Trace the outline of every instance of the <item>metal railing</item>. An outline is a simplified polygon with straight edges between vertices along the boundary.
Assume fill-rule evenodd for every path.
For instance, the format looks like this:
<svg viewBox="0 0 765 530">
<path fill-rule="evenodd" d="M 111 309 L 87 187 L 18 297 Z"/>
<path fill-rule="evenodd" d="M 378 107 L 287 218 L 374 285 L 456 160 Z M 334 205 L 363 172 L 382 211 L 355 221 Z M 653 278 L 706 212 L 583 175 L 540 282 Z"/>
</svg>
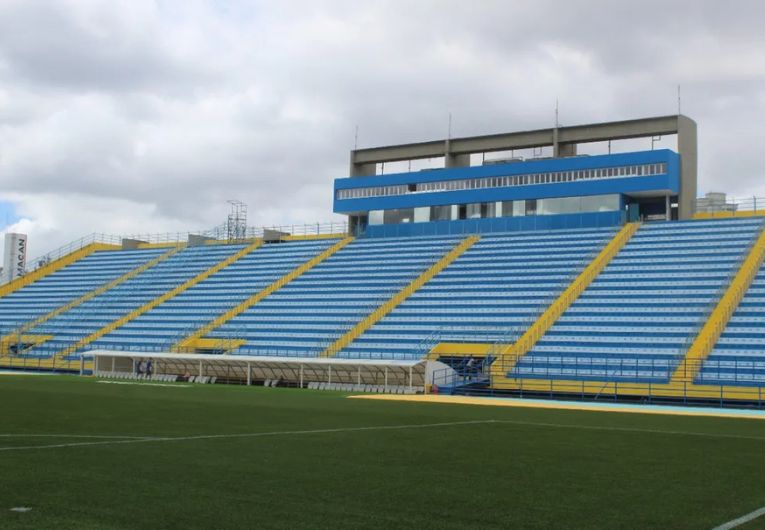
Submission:
<svg viewBox="0 0 765 530">
<path fill-rule="evenodd" d="M 489 351 L 492 358 L 500 356 L 505 348 L 515 343 L 563 293 L 614 238 L 618 232 L 615 228 L 614 233 L 600 242 L 583 257 L 575 265 L 567 275 L 553 290 L 549 292 L 533 311 L 524 317 L 520 324 L 507 329 L 496 338 Z"/>
<path fill-rule="evenodd" d="M 697 338 L 700 332 L 723 297 L 730 287 L 733 281 L 738 274 L 742 266 L 751 253 L 763 230 L 765 230 L 765 221 L 763 221 L 746 246 L 731 265 L 730 269 L 715 293 L 704 308 L 701 314 L 685 338 L 682 346 L 678 349 L 675 359 L 675 367 L 678 367 Z M 736 306 L 745 293 L 741 293 Z M 726 324 L 732 314 L 726 318 Z M 736 311 L 734 306 L 731 311 Z M 710 348 L 714 346 L 713 343 Z"/>
<path fill-rule="evenodd" d="M 322 356 L 331 357 L 336 355 L 377 322 L 410 296 L 467 250 L 478 241 L 479 237 L 474 235 L 464 239 L 444 254 L 425 267 L 413 280 L 374 310 L 365 318 L 357 323 L 352 329 L 338 339 L 323 352 Z"/>
<path fill-rule="evenodd" d="M 210 229 L 181 232 L 149 233 L 140 233 L 121 235 L 98 233 L 93 233 L 68 243 L 35 258 L 28 260 L 25 269 L 25 275 L 54 261 L 94 243 L 113 245 L 117 246 L 122 245 L 123 239 L 132 239 L 141 241 L 151 244 L 167 244 L 187 242 L 190 235 L 206 237 L 219 241 L 228 241 L 228 235 L 227 228 L 224 225 Z M 262 238 L 267 231 L 275 231 L 297 236 L 325 236 L 347 233 L 348 227 L 346 222 L 318 222 L 316 223 L 262 226 L 258 227 L 247 227 L 246 232 L 246 239 Z M 10 273 L 0 274 L 0 286 L 10 281 Z"/>
<path fill-rule="evenodd" d="M 722 213 L 735 216 L 738 214 L 749 215 L 753 212 L 761 211 L 765 211 L 765 198 L 753 196 L 752 197 L 734 198 L 728 198 L 718 201 L 708 198 L 700 198 L 696 200 L 696 207 L 695 211 L 698 213 Z"/>
<path fill-rule="evenodd" d="M 672 382 L 670 378 L 674 369 L 671 357 L 661 359 L 638 355 L 625 357 L 597 359 L 573 356 L 513 359 L 507 357 L 495 360 L 490 374 L 503 373 L 502 378 L 491 374 L 482 385 L 476 385 L 477 379 L 449 368 L 434 370 L 428 384 L 434 386 L 433 391 L 439 393 L 456 393 L 480 396 L 512 396 L 516 397 L 624 401 L 648 403 L 653 402 L 700 402 L 723 405 L 765 407 L 765 355 L 761 360 L 721 359 L 688 362 L 687 377 Z"/>
</svg>

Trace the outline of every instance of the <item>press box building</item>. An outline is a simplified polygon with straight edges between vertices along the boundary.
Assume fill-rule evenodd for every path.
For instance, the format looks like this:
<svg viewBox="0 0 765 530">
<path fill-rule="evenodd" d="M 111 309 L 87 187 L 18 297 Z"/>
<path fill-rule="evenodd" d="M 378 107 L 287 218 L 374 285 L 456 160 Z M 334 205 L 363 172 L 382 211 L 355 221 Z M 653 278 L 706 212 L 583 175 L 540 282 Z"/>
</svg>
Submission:
<svg viewBox="0 0 765 530">
<path fill-rule="evenodd" d="M 615 225 L 624 221 L 660 219 L 689 219 L 693 216 L 697 190 L 697 142 L 696 123 L 686 116 L 676 115 L 643 119 L 573 126 L 355 150 L 351 152 L 350 177 L 334 180 L 334 211 L 348 216 L 351 231 L 370 236 L 413 235 L 481 231 L 502 231 L 532 228 L 544 229 Z M 578 156 L 578 145 L 587 143 L 662 136 L 677 134 L 677 152 L 665 149 L 593 156 Z M 471 166 L 471 155 L 552 146 L 553 157 L 544 159 L 508 160 Z M 392 174 L 376 174 L 379 164 L 444 156 L 445 168 Z"/>
</svg>

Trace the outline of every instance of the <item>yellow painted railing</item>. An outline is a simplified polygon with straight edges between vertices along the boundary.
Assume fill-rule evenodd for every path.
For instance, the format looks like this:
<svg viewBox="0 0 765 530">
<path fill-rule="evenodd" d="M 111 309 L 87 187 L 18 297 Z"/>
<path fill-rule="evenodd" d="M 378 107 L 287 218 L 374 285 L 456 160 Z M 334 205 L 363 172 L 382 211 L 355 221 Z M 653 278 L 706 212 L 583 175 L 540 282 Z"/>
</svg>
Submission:
<svg viewBox="0 0 765 530">
<path fill-rule="evenodd" d="M 251 296 L 236 306 L 228 310 L 203 326 L 193 333 L 173 346 L 173 351 L 186 351 L 195 347 L 196 342 L 213 330 L 235 317 L 311 269 L 353 241 L 353 237 L 346 237 L 319 254 L 297 267 L 287 274 L 272 283 L 257 293 Z"/>
<path fill-rule="evenodd" d="M 693 220 L 720 219 L 738 217 L 748 217 L 765 216 L 765 210 L 744 210 L 740 211 L 736 210 L 736 211 L 703 212 L 698 212 L 693 215 Z"/>
<path fill-rule="evenodd" d="M 48 370 L 70 368 L 76 364 L 74 362 L 68 363 L 67 367 L 61 366 L 61 363 L 56 364 L 53 358 L 35 358 L 33 359 L 22 356 L 0 356 L 0 368 L 18 368 L 30 370 Z"/>
<path fill-rule="evenodd" d="M 430 360 L 437 360 L 440 356 L 461 357 L 487 357 L 491 352 L 493 345 L 489 343 L 456 343 L 442 342 L 435 345 L 428 353 L 427 358 Z"/>
<path fill-rule="evenodd" d="M 75 251 L 6 284 L 0 287 L 0 297 L 5 296 L 75 262 L 99 250 L 119 250 L 121 246 L 96 243 L 92 243 L 80 249 Z"/>
<path fill-rule="evenodd" d="M 348 235 L 344 233 L 328 233 L 326 234 L 302 235 L 287 235 L 282 238 L 283 241 L 301 241 L 312 240 L 333 239 L 344 238 Z"/>
<path fill-rule="evenodd" d="M 169 291 L 118 319 L 57 353 L 55 357 L 61 360 L 116 329 L 181 293 L 235 262 L 261 246 L 264 242 L 259 239 L 189 280 L 181 284 Z"/>
<path fill-rule="evenodd" d="M 224 337 L 219 338 L 197 338 L 193 340 L 185 340 L 182 347 L 174 347 L 174 351 L 181 353 L 209 353 L 211 350 L 219 353 L 228 353 L 244 345 L 247 341 L 243 339 Z"/>
<path fill-rule="evenodd" d="M 31 321 L 26 323 L 8 334 L 11 338 L 21 335 L 34 328 L 61 314 L 70 310 L 119 285 L 143 272 L 174 255 L 181 250 L 184 246 L 176 245 L 175 247 L 134 269 L 85 294 L 80 297 L 61 306 L 46 314 L 42 315 Z"/>
<path fill-rule="evenodd" d="M 0 355 L 10 355 L 11 349 L 14 345 L 37 345 L 42 344 L 54 337 L 51 335 L 28 335 L 17 334 L 13 335 L 8 335 L 0 338 Z"/>
<path fill-rule="evenodd" d="M 492 377 L 491 386 L 493 391 L 502 390 L 533 394 L 543 393 L 548 394 L 628 397 L 633 400 L 636 396 L 649 397 L 661 397 L 677 399 L 734 400 L 765 402 L 765 386 L 746 386 L 703 384 L 696 384 L 692 381 L 677 381 L 665 383 L 634 381 L 597 381 L 566 379 L 558 379 L 516 378 L 507 376 L 518 359 L 507 358 L 495 360 L 494 364 L 499 364 L 499 371 L 503 372 L 503 377 Z M 701 367 L 701 362 L 689 361 L 689 364 L 697 364 L 696 371 Z M 554 370 L 558 371 L 558 366 L 553 366 Z"/>
<path fill-rule="evenodd" d="M 592 282 L 626 244 L 638 229 L 640 223 L 626 223 L 611 240 L 559 296 L 514 344 L 506 346 L 499 351 L 499 356 L 517 361 L 530 351 L 560 317 Z M 494 362 L 492 366 L 492 377 L 502 377 L 514 367 L 508 367 L 508 362 Z"/>
<path fill-rule="evenodd" d="M 758 272 L 765 256 L 765 230 L 763 230 L 758 237 L 736 275 L 712 312 L 672 376 L 672 382 L 693 381 L 702 364 L 712 350 L 744 296 Z"/>
<path fill-rule="evenodd" d="M 321 353 L 321 357 L 332 357 L 348 345 L 402 302 L 450 264 L 471 247 L 479 240 L 479 236 L 474 235 L 466 238 L 447 253 L 443 257 L 414 280 L 375 310 Z"/>
</svg>

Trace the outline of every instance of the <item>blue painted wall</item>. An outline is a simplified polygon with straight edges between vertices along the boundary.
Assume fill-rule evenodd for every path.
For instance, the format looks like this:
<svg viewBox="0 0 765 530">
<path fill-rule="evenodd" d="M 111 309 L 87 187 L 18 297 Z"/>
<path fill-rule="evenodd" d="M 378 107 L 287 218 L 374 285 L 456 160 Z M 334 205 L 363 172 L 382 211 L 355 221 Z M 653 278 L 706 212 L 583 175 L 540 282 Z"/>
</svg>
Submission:
<svg viewBox="0 0 765 530">
<path fill-rule="evenodd" d="M 532 160 L 516 163 L 425 171 L 363 177 L 335 179 L 334 212 L 339 213 L 412 207 L 499 201 L 582 196 L 667 190 L 678 194 L 680 190 L 680 164 L 679 155 L 671 150 L 661 150 L 544 160 Z M 406 184 L 496 176 L 509 176 L 513 175 L 625 166 L 652 163 L 667 163 L 667 175 L 617 178 L 571 182 L 443 192 L 415 193 L 395 196 L 337 200 L 337 190 L 387 185 Z"/>
<path fill-rule="evenodd" d="M 562 214 L 531 216 L 491 218 L 447 221 L 441 221 L 379 225 L 371 225 L 366 228 L 365 232 L 357 235 L 364 237 L 398 237 L 499 232 L 542 230 L 571 229 L 616 226 L 623 223 L 625 212 L 620 211 L 572 214 Z"/>
</svg>

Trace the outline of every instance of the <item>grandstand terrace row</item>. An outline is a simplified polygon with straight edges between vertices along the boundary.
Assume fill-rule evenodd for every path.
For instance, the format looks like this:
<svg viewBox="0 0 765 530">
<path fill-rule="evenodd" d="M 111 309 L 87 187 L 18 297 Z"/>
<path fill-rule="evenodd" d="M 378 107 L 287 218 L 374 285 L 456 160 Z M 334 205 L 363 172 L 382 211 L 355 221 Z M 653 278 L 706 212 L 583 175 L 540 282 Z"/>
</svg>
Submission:
<svg viewBox="0 0 765 530">
<path fill-rule="evenodd" d="M 519 391 L 646 397 L 727 396 L 739 389 L 741 399 L 761 401 L 765 380 L 765 272 L 765 211 L 742 212 L 715 193 L 695 204 L 695 123 L 682 115 L 657 118 L 439 142 L 352 151 L 351 177 L 335 180 L 335 212 L 348 215 L 347 231 L 296 235 L 276 230 L 225 239 L 190 235 L 187 241 L 89 241 L 0 288 L 0 367 L 91 372 L 93 350 L 128 352 L 138 359 L 156 354 L 206 354 L 205 359 L 271 359 L 271 363 L 327 358 L 369 367 L 418 366 L 427 388 L 444 392 Z M 664 150 L 576 157 L 576 142 L 599 141 L 606 132 L 617 139 L 677 133 L 679 152 Z M 469 166 L 470 152 L 509 150 L 548 137 L 555 157 Z M 445 169 L 384 175 L 375 173 L 379 163 L 439 155 L 449 163 Z M 462 154 L 441 151 L 447 143 Z"/>
<path fill-rule="evenodd" d="M 466 344 L 465 351 L 497 356 L 497 345 L 517 339 L 613 237 L 619 227 L 589 229 L 485 234 L 444 268 L 338 351 L 328 351 L 329 346 L 462 242 L 464 237 L 357 238 L 291 281 L 210 331 L 203 339 L 213 339 L 197 351 L 223 350 L 229 355 L 314 357 L 327 354 L 347 359 L 414 360 L 427 358 L 439 343 Z M 83 351 L 108 348 L 137 352 L 170 351 L 195 331 L 340 241 L 331 237 L 311 240 L 259 243 L 246 252 L 246 244 L 222 244 L 133 250 L 100 250 L 0 298 L 5 365 L 36 359 L 57 361 L 47 367 L 76 368 Z M 763 217 L 643 224 L 596 278 L 506 375 L 514 378 L 667 383 L 725 287 L 764 230 Z M 765 335 L 761 332 L 763 271 L 759 271 L 696 379 L 699 384 L 765 385 Z M 89 336 L 228 259 L 231 263 L 161 303 L 125 321 L 120 326 L 83 344 Z M 71 303 L 154 259 L 156 264 L 77 305 Z M 45 320 L 45 316 L 68 304 L 70 308 Z"/>
</svg>

